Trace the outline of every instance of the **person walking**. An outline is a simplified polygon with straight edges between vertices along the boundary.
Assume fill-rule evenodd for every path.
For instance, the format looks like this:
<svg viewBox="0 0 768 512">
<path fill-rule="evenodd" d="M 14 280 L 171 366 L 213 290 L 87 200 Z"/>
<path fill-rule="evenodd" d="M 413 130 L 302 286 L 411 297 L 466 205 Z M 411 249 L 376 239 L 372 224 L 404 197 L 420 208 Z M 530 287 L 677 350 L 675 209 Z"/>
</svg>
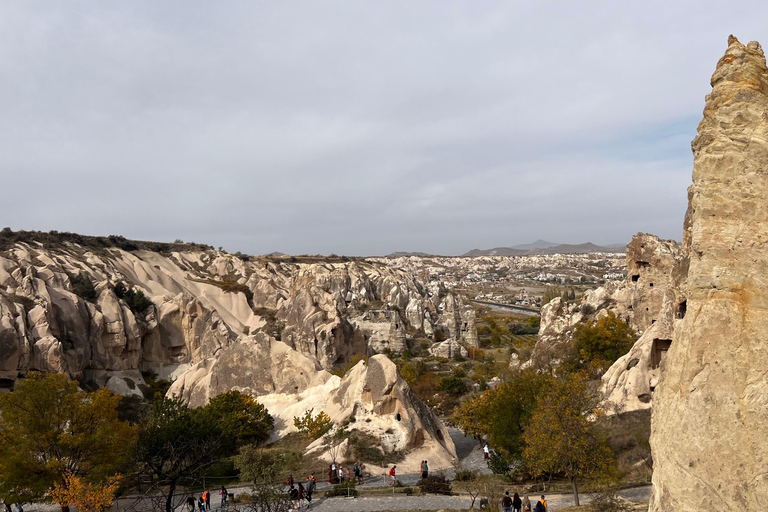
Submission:
<svg viewBox="0 0 768 512">
<path fill-rule="evenodd" d="M 428 478 L 429 474 L 428 461 L 426 460 L 424 460 L 423 467 L 423 477 L 424 479 Z"/>
<path fill-rule="evenodd" d="M 359 470 L 359 474 L 358 479 L 359 477 L 359 482 L 361 485 L 364 484 L 364 464 L 358 461 Z"/>
<path fill-rule="evenodd" d="M 189 511 L 187 512 L 195 512 L 195 508 L 196 500 L 194 496 L 194 493 L 187 498 L 187 503 Z"/>
<path fill-rule="evenodd" d="M 328 483 L 330 484 L 332 483 L 333 475 L 333 465 L 329 465 L 328 472 Z"/>
<path fill-rule="evenodd" d="M 486 443 L 483 448 L 483 452 L 484 460 L 488 460 L 490 456 L 490 453 L 488 444 Z"/>
<path fill-rule="evenodd" d="M 529 498 L 526 494 L 522 502 L 524 512 L 531 512 L 531 503 Z"/>
<path fill-rule="evenodd" d="M 535 508 L 535 512 L 547 512 L 548 508 L 546 500 L 544 495 L 542 495 L 541 498 L 536 504 Z"/>
<path fill-rule="evenodd" d="M 340 484 L 344 482 L 344 474 L 343 467 L 340 465 L 339 465 L 337 470 L 338 474 L 338 479 Z"/>
<path fill-rule="evenodd" d="M 205 503 L 202 493 L 201 495 L 198 499 L 198 506 L 199 512 L 205 512 Z"/>
<path fill-rule="evenodd" d="M 220 507 L 221 508 L 226 508 L 227 504 L 228 492 L 223 484 L 219 492 L 221 502 Z"/>
<path fill-rule="evenodd" d="M 290 472 L 286 484 L 290 487 L 292 488 L 294 485 L 294 478 L 292 472 Z"/>
<path fill-rule="evenodd" d="M 206 489 L 203 495 L 203 499 L 204 497 L 206 511 L 210 511 L 211 507 L 210 506 L 211 495 L 209 489 Z"/>
<path fill-rule="evenodd" d="M 519 494 L 515 491 L 512 501 L 512 506 L 515 512 L 521 512 L 522 505 L 522 501 L 520 498 Z"/>
<path fill-rule="evenodd" d="M 396 487 L 396 464 L 392 466 L 392 467 L 389 471 L 388 475 L 390 476 L 391 480 L 390 485 L 394 487 L 395 485 Z"/>
<path fill-rule="evenodd" d="M 306 498 L 307 496 L 308 505 L 312 500 L 312 495 L 316 488 L 317 482 L 314 471 L 307 479 Z"/>
<path fill-rule="evenodd" d="M 503 512 L 511 512 L 511 508 L 513 503 L 513 501 L 509 494 L 509 491 L 506 491 L 501 501 L 502 509 L 503 507 Z"/>
<path fill-rule="evenodd" d="M 299 508 L 303 507 L 306 494 L 305 488 L 301 482 L 298 482 L 297 487 L 298 485 L 298 500 Z"/>
</svg>

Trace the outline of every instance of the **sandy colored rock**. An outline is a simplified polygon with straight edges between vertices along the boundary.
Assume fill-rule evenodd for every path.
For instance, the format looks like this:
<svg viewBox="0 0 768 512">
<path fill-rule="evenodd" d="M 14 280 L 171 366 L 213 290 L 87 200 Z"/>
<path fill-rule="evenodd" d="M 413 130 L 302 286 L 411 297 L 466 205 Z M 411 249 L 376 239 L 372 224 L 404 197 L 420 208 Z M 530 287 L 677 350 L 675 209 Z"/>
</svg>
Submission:
<svg viewBox="0 0 768 512">
<path fill-rule="evenodd" d="M 768 210 L 765 206 L 768 186 L 768 72 L 764 55 L 758 43 L 741 44 L 733 36 L 712 77 L 712 92 L 707 96 L 704 116 L 692 145 L 694 156 L 693 183 L 689 190 L 689 205 L 684 225 L 683 254 L 690 260 L 686 284 L 687 312 L 677 327 L 663 368 L 661 382 L 654 394 L 651 442 L 654 460 L 653 489 L 650 510 L 656 512 L 691 512 L 714 508 L 756 511 L 768 509 L 768 475 L 766 471 L 768 427 L 768 314 Z"/>
</svg>

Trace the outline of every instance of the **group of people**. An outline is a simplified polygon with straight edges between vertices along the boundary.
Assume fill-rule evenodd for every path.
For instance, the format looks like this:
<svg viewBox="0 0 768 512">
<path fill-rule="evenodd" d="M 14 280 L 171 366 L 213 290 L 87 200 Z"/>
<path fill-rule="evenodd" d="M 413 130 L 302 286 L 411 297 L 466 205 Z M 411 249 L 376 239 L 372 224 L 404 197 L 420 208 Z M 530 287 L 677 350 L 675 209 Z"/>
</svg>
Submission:
<svg viewBox="0 0 768 512">
<path fill-rule="evenodd" d="M 194 493 L 187 497 L 187 503 L 189 512 L 195 512 L 195 506 L 197 505 L 199 512 L 211 511 L 211 494 L 209 489 L 207 489 L 196 499 Z M 220 499 L 220 508 L 226 508 L 229 494 L 224 485 L 219 491 Z"/>
<path fill-rule="evenodd" d="M 339 464 L 338 465 L 334 462 L 329 465 L 328 472 L 328 483 L 334 484 L 338 483 L 339 484 L 350 478 L 350 470 Z M 358 484 L 364 484 L 363 473 L 363 465 L 359 461 L 354 463 L 352 470 L 352 474 Z"/>
<path fill-rule="evenodd" d="M 12 505 L 5 500 L 1 500 L 0 502 L 3 504 L 5 512 L 13 512 Z M 15 506 L 16 512 L 24 512 L 23 507 L 21 503 L 16 503 Z"/>
<path fill-rule="evenodd" d="M 288 493 L 291 500 L 297 504 L 299 508 L 303 507 L 306 500 L 307 506 L 311 503 L 313 494 L 317 486 L 317 479 L 315 474 L 314 472 L 309 476 L 307 477 L 305 486 L 301 481 L 295 483 L 293 475 L 291 472 L 286 483 L 289 487 Z"/>
<path fill-rule="evenodd" d="M 420 474 L 422 479 L 424 479 L 428 478 L 429 474 L 428 464 L 427 460 L 423 460 L 421 463 L 420 468 Z"/>
<path fill-rule="evenodd" d="M 532 507 L 530 499 L 526 495 L 522 500 L 516 491 L 513 496 L 510 496 L 509 491 L 507 491 L 501 501 L 503 512 L 519 512 L 523 511 L 528 512 L 548 512 L 548 505 L 544 495 L 541 495 L 541 499 Z"/>
</svg>

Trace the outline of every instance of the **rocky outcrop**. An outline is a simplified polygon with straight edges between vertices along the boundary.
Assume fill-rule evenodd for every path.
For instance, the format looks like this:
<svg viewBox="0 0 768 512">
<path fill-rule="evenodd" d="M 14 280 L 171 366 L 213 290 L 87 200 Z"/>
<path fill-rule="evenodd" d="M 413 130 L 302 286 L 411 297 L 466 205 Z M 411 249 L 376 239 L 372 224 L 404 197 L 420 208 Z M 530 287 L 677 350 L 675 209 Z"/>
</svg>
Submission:
<svg viewBox="0 0 768 512">
<path fill-rule="evenodd" d="M 224 356 L 264 345 L 262 334 L 310 358 L 322 369 L 348 362 L 352 357 L 387 352 L 397 353 L 427 337 L 447 338 L 457 344 L 477 346 L 473 309 L 438 283 L 423 284 L 412 274 L 374 260 L 256 258 L 244 259 L 209 249 L 184 248 L 173 252 L 174 244 L 163 244 L 163 253 L 142 248 L 149 243 L 120 242 L 133 248 L 129 251 L 114 247 L 81 245 L 51 234 L 28 234 L 12 243 L 3 242 L 6 232 L 0 234 L 0 283 L 0 386 L 10 387 L 19 374 L 32 370 L 64 372 L 72 377 L 105 386 L 111 374 L 140 383 L 140 370 L 151 370 L 163 378 L 178 378 L 189 370 L 197 377 L 187 376 L 188 388 L 200 389 L 200 367 L 214 368 L 212 388 L 202 393 L 205 397 L 219 388 L 214 385 Z M 96 286 L 87 299 L 74 280 L 81 274 Z M 118 280 L 126 285 L 129 294 L 143 293 L 150 302 L 137 302 L 115 289 Z M 34 240 L 39 235 L 45 244 Z"/>
<path fill-rule="evenodd" d="M 745 46 L 731 36 L 726 52 L 712 76 L 712 92 L 707 96 L 703 119 L 692 145 L 694 156 L 693 183 L 689 190 L 689 204 L 684 226 L 683 253 L 689 261 L 686 283 L 686 313 L 676 328 L 666 360 L 662 365 L 663 377 L 654 395 L 651 442 L 654 460 L 653 489 L 650 511 L 690 512 L 716 506 L 728 510 L 762 510 L 768 507 L 768 474 L 765 469 L 768 452 L 765 440 L 768 436 L 768 313 L 768 210 L 764 207 L 768 184 L 768 70 L 761 46 L 754 41 Z"/>
<path fill-rule="evenodd" d="M 436 470 L 450 467 L 455 456 L 455 448 L 447 430 L 426 405 L 422 403 L 398 373 L 396 365 L 384 355 L 375 355 L 367 361 L 361 361 L 341 379 L 331 375 L 324 383 L 308 388 L 297 394 L 280 393 L 262 396 L 259 399 L 276 419 L 278 437 L 294 430 L 293 418 L 303 415 L 309 408 L 325 411 L 336 424 L 345 424 L 349 430 L 359 430 L 374 437 L 385 454 L 396 452 L 407 453 L 407 458 L 397 466 L 404 472 L 417 471 L 421 460 L 427 459 Z M 310 445 L 309 450 L 322 450 L 322 440 Z"/>
<path fill-rule="evenodd" d="M 684 265 L 679 246 L 675 241 L 660 239 L 654 235 L 638 233 L 626 247 L 627 277 L 623 282 L 612 281 L 596 289 L 587 291 L 579 301 L 566 301 L 557 297 L 542 308 L 539 335 L 533 354 L 528 362 L 513 360 L 510 364 L 518 368 L 533 365 L 540 367 L 557 367 L 572 340 L 574 330 L 580 323 L 601 318 L 611 312 L 628 323 L 641 336 L 630 353 L 616 362 L 606 374 L 603 386 L 612 410 L 631 410 L 650 407 L 650 397 L 658 378 L 657 372 L 650 371 L 657 368 L 650 355 L 655 346 L 654 339 L 671 340 Z"/>
</svg>

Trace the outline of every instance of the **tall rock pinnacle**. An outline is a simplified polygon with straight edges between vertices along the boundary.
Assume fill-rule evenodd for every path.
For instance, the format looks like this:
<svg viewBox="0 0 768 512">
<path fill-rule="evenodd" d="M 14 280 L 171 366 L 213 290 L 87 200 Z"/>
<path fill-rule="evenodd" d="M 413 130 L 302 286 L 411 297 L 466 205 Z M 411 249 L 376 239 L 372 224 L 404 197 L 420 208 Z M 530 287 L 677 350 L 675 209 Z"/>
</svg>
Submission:
<svg viewBox="0 0 768 512">
<path fill-rule="evenodd" d="M 689 204 L 684 226 L 683 252 L 689 263 L 685 290 L 686 302 L 678 307 L 678 325 L 665 363 L 661 383 L 654 393 L 651 443 L 655 465 L 650 510 L 656 512 L 689 512 L 720 508 L 724 510 L 768 510 L 768 70 L 761 46 L 755 41 L 745 46 L 731 35 L 725 55 L 719 61 L 711 81 L 713 89 L 706 99 L 704 116 L 692 145 L 694 156 L 693 183 L 689 190 Z"/>
</svg>

